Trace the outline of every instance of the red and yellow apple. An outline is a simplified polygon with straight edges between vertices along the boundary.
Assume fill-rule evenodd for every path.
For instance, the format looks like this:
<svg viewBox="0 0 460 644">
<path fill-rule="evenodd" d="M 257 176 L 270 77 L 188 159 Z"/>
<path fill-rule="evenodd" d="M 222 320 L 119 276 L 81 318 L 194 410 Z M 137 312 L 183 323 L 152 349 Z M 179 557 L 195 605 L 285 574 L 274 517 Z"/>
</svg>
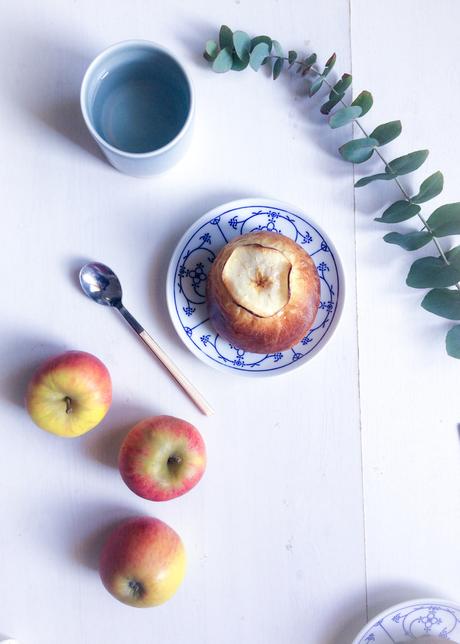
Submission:
<svg viewBox="0 0 460 644">
<path fill-rule="evenodd" d="M 185 549 L 179 536 L 170 526 L 156 518 L 148 517 L 137 517 L 121 522 L 109 536 L 102 550 L 99 569 L 102 581 L 107 590 L 120 601 L 133 607 L 149 607 L 162 604 L 173 596 L 184 578 L 186 565 Z"/>
<path fill-rule="evenodd" d="M 119 468 L 121 476 L 129 488 L 140 497 L 155 501 L 165 501 L 182 495 L 196 485 L 203 475 L 206 464 L 206 453 L 204 441 L 196 428 L 186 421 L 172 416 L 163 415 L 145 419 L 134 426 L 127 435 L 121 447 L 119 457 Z"/>
<path fill-rule="evenodd" d="M 112 398 L 112 387 L 110 375 L 104 364 L 94 355 L 80 351 L 68 351 L 46 361 L 34 374 L 29 384 L 26 396 L 27 409 L 32 419 L 40 428 L 63 437 L 76 437 L 94 428 L 105 416 L 110 406 Z"/>
</svg>

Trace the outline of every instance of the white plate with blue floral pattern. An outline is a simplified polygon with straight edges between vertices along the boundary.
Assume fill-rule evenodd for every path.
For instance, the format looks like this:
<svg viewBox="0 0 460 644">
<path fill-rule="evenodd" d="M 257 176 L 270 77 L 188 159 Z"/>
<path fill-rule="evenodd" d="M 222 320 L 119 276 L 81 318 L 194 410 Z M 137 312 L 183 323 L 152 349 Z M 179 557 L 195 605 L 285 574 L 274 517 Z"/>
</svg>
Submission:
<svg viewBox="0 0 460 644">
<path fill-rule="evenodd" d="M 344 280 L 341 261 L 331 240 L 311 218 L 294 206 L 275 200 L 260 198 L 252 198 L 231 202 L 213 209 L 192 225 L 179 242 L 171 258 L 167 278 L 167 300 L 169 312 L 175 329 L 187 347 L 206 364 L 224 371 L 254 376 L 267 376 L 289 371 L 305 363 L 320 351 L 331 337 L 338 323 L 343 305 L 344 291 Z M 292 239 L 305 248 L 315 262 L 320 280 L 320 303 L 316 320 L 307 335 L 290 350 L 268 354 L 256 354 L 247 352 L 229 343 L 215 332 L 208 318 L 206 299 L 206 282 L 208 273 L 219 250 L 228 242 L 239 235 L 260 230 L 278 232 Z"/>
<path fill-rule="evenodd" d="M 418 641 L 422 644 L 427 641 L 438 640 L 442 642 L 455 642 L 460 643 L 460 606 L 452 602 L 438 599 L 418 599 L 399 604 L 388 609 L 377 616 L 366 625 L 354 640 L 352 644 L 382 644 L 401 643 Z"/>
</svg>

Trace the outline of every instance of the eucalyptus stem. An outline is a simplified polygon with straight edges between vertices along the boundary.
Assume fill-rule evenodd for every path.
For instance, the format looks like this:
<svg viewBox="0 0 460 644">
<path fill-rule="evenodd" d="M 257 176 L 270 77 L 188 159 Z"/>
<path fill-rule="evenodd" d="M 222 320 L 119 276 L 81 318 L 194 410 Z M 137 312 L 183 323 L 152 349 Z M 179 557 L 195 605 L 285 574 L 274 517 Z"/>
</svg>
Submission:
<svg viewBox="0 0 460 644">
<path fill-rule="evenodd" d="M 375 152 L 384 166 L 384 172 L 362 177 L 354 184 L 358 188 L 375 181 L 394 181 L 403 197 L 388 206 L 376 221 L 383 223 L 400 223 L 417 215 L 423 228 L 407 232 L 392 231 L 383 236 L 385 242 L 397 245 L 407 251 L 413 251 L 433 242 L 440 256 L 427 256 L 416 259 L 412 264 L 406 279 L 407 286 L 419 289 L 430 289 L 421 302 L 421 306 L 432 313 L 451 320 L 460 320 L 460 245 L 452 247 L 446 253 L 441 246 L 439 238 L 460 234 L 460 202 L 445 204 L 438 207 L 427 218 L 422 214 L 420 205 L 434 198 L 443 191 L 444 177 L 440 171 L 434 172 L 421 183 L 418 193 L 411 197 L 399 178 L 416 170 L 424 163 L 428 155 L 429 150 L 417 150 L 388 161 L 379 149 L 401 134 L 402 126 L 399 120 L 378 125 L 369 135 L 359 120 L 373 107 L 373 96 L 365 89 L 349 104 L 343 100 L 352 83 L 351 74 L 344 74 L 334 83 L 329 81 L 327 77 L 336 63 L 336 54 L 330 56 L 322 70 L 316 65 L 317 55 L 313 53 L 301 60 L 296 50 L 290 50 L 285 57 L 281 44 L 265 34 L 252 38 L 244 31 L 232 31 L 227 25 L 221 25 L 218 41 L 210 40 L 206 43 L 204 56 L 215 72 L 242 71 L 249 66 L 256 72 L 269 60 L 273 60 L 272 72 L 273 80 L 277 79 L 285 68 L 291 69 L 295 64 L 302 77 L 312 74 L 309 96 L 313 96 L 324 86 L 329 88 L 329 97 L 321 106 L 321 114 L 330 115 L 328 124 L 333 129 L 354 123 L 365 138 L 355 138 L 340 145 L 339 152 L 344 160 L 357 164 L 367 162 Z M 460 323 L 450 329 L 446 337 L 447 354 L 460 359 Z M 340 104 L 340 109 L 333 109 Z"/>
<path fill-rule="evenodd" d="M 433 233 L 425 218 L 422 214 L 418 213 L 417 215 L 426 229 L 432 236 L 432 240 L 436 247 L 442 259 L 447 265 L 451 265 L 442 248 L 439 242 Z M 397 177 L 393 179 L 407 201 L 412 204 L 411 198 Z M 313 65 L 309 66 L 305 65 L 302 61 L 295 61 L 291 64 L 297 64 L 304 67 L 309 67 L 309 71 L 311 71 L 319 76 L 322 75 L 321 71 Z M 358 119 L 354 119 L 353 122 L 361 131 L 365 137 L 369 137 L 369 135 Z M 389 167 L 388 163 L 380 151 L 376 147 L 375 152 L 384 164 L 385 168 Z M 323 80 L 330 90 L 338 96 L 339 94 L 325 76 Z M 343 107 L 350 107 L 341 97 L 340 102 Z M 288 60 L 288 58 L 274 55 L 271 55 L 270 58 L 280 58 L 283 60 Z M 456 283 L 455 286 L 460 292 L 460 283 Z"/>
<path fill-rule="evenodd" d="M 417 215 L 428 232 L 432 235 L 432 239 L 442 259 L 447 265 L 451 265 L 451 263 L 446 256 L 438 240 L 434 235 L 424 216 L 420 212 Z M 395 177 L 394 180 L 403 195 L 408 202 L 412 203 L 411 198 L 401 183 L 398 177 Z M 352 120 L 358 127 L 360 129 L 364 136 L 369 137 L 369 135 L 365 129 L 357 119 Z M 389 168 L 388 163 L 380 151 L 376 147 L 375 151 L 385 166 L 385 168 Z M 332 91 L 338 95 L 338 94 L 326 77 L 324 81 Z M 322 73 L 312 65 L 311 70 L 318 75 Z M 345 107 L 349 106 L 340 98 L 340 103 Z M 456 282 L 455 286 L 460 292 L 460 282 Z"/>
</svg>

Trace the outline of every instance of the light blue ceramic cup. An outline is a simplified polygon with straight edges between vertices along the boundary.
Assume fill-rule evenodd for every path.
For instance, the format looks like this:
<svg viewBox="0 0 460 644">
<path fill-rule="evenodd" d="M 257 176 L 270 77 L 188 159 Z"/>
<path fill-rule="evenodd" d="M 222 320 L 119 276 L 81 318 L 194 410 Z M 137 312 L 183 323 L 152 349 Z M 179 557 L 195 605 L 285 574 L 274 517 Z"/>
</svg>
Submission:
<svg viewBox="0 0 460 644">
<path fill-rule="evenodd" d="M 147 176 L 161 172 L 171 167 L 182 157 L 190 142 L 194 115 L 194 93 L 189 77 L 177 59 L 164 48 L 152 42 L 140 40 L 130 40 L 113 45 L 98 55 L 88 68 L 82 82 L 80 99 L 83 117 L 90 132 L 111 164 L 120 171 L 135 176 Z"/>
</svg>

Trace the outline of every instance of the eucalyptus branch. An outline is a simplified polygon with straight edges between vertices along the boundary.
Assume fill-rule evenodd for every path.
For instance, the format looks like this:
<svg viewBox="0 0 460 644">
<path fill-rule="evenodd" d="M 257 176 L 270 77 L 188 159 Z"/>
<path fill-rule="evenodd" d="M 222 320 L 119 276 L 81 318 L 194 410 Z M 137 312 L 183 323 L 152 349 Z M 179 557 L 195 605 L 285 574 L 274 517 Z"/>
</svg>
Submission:
<svg viewBox="0 0 460 644">
<path fill-rule="evenodd" d="M 451 263 L 446 256 L 438 240 L 434 235 L 424 216 L 419 212 L 417 215 L 423 224 L 423 228 L 427 230 L 432 236 L 432 240 L 445 264 L 450 265 Z M 411 198 L 397 177 L 393 177 L 395 182 L 405 199 L 411 204 Z M 369 137 L 369 135 L 365 129 L 357 119 L 353 119 L 352 121 L 361 131 L 365 137 Z M 375 149 L 376 153 L 384 164 L 385 168 L 389 167 L 388 163 L 379 150 Z M 328 86 L 332 92 L 336 93 L 332 84 L 326 79 L 324 81 Z M 311 70 L 319 75 L 322 73 L 313 66 Z M 350 107 L 341 98 L 340 103 L 345 107 Z M 456 282 L 455 287 L 460 291 L 460 282 Z M 275 55 L 271 58 L 277 58 Z"/>
<path fill-rule="evenodd" d="M 385 166 L 383 173 L 363 177 L 354 184 L 357 189 L 375 181 L 395 181 L 403 198 L 387 207 L 380 217 L 374 219 L 380 223 L 396 224 L 417 216 L 423 225 L 422 229 L 406 233 L 394 231 L 383 236 L 385 242 L 395 244 L 408 251 L 418 250 L 432 241 L 440 256 L 421 257 L 412 263 L 406 281 L 408 286 L 421 289 L 430 289 L 421 302 L 421 306 L 432 313 L 451 320 L 460 320 L 460 245 L 444 252 L 438 238 L 460 234 L 460 202 L 441 205 L 427 217 L 422 214 L 420 205 L 439 195 L 443 189 L 444 179 L 441 172 L 436 172 L 423 181 L 417 194 L 411 197 L 401 182 L 399 177 L 416 171 L 426 160 L 429 150 L 417 150 L 387 162 L 380 149 L 400 135 L 402 130 L 401 121 L 393 121 L 379 125 L 369 134 L 359 120 L 372 108 L 373 100 L 371 93 L 364 90 L 349 104 L 344 99 L 352 84 L 352 75 L 344 74 L 336 83 L 331 83 L 328 77 L 336 62 L 335 53 L 328 59 L 322 70 L 317 66 L 317 56 L 314 52 L 302 60 L 296 50 L 290 50 L 286 56 L 279 42 L 265 35 L 250 38 L 244 31 L 233 31 L 225 25 L 220 28 L 218 43 L 211 40 L 206 43 L 204 57 L 211 63 L 215 72 L 241 71 L 250 66 L 257 72 L 263 65 L 272 64 L 273 80 L 277 79 L 287 64 L 289 70 L 296 65 L 296 71 L 309 82 L 309 96 L 316 94 L 325 85 L 329 91 L 328 99 L 321 105 L 320 112 L 329 116 L 328 123 L 334 129 L 354 122 L 364 137 L 345 142 L 338 150 L 344 160 L 357 164 L 364 163 L 376 154 Z M 450 329 L 446 337 L 446 348 L 449 355 L 460 359 L 460 323 Z"/>
</svg>

